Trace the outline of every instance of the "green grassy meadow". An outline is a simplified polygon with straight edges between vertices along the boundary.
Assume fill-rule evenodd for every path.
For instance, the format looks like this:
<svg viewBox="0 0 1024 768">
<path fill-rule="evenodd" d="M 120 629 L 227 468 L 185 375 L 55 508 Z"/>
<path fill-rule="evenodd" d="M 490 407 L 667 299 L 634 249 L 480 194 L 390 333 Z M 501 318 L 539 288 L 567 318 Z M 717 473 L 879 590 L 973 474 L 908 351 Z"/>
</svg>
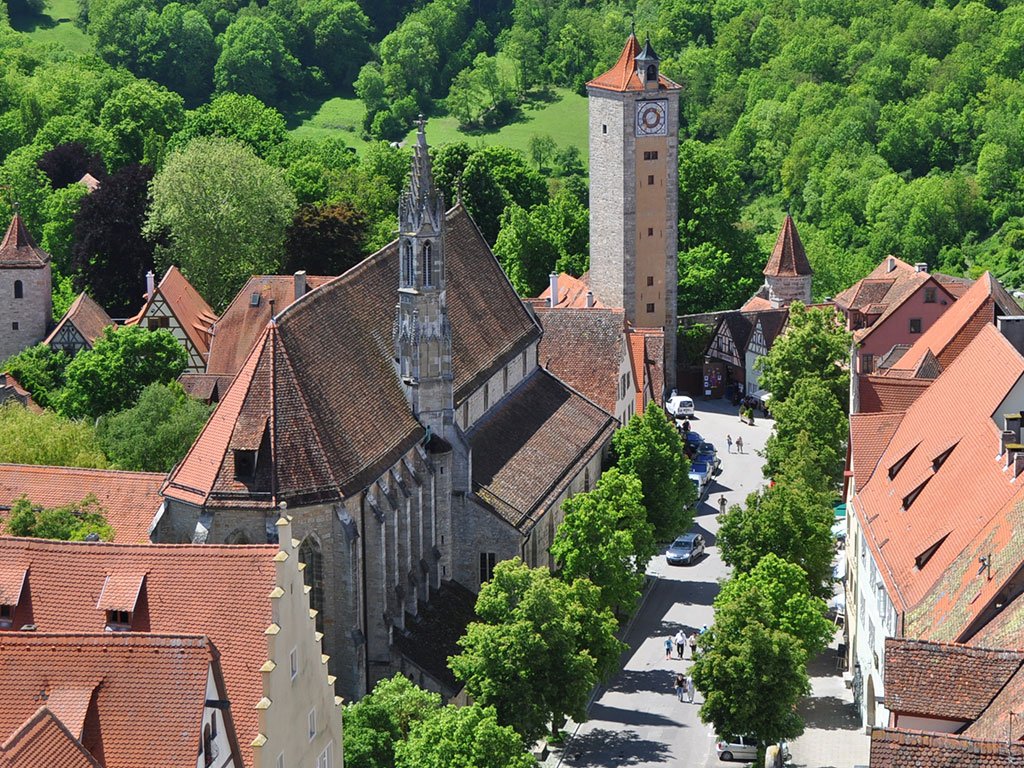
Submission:
<svg viewBox="0 0 1024 768">
<path fill-rule="evenodd" d="M 570 145 L 578 146 L 585 164 L 588 156 L 587 135 L 587 107 L 586 98 L 565 89 L 556 89 L 551 100 L 524 104 L 518 119 L 496 131 L 467 133 L 459 130 L 455 119 L 445 116 L 430 119 L 427 126 L 428 139 L 433 146 L 463 140 L 472 144 L 503 145 L 528 153 L 529 140 L 536 135 L 550 135 L 561 148 Z M 364 109 L 359 99 L 334 97 L 324 102 L 319 108 L 292 131 L 296 137 L 312 138 L 340 136 L 359 152 L 366 144 L 360 135 Z"/>
<path fill-rule="evenodd" d="M 75 52 L 83 53 L 93 51 L 93 41 L 80 29 L 73 24 L 74 20 L 78 13 L 78 0 L 47 0 L 44 13 L 40 15 L 11 15 L 10 20 L 12 28 L 27 34 L 34 40 L 41 43 L 54 43 L 59 44 Z"/>
</svg>

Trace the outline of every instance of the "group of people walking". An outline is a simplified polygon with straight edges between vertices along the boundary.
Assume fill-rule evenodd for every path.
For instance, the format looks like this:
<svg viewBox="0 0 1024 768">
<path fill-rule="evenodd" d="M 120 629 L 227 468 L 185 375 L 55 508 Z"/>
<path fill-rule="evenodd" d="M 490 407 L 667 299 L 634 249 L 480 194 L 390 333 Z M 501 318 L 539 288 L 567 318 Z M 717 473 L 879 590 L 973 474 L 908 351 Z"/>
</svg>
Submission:
<svg viewBox="0 0 1024 768">
<path fill-rule="evenodd" d="M 686 648 L 690 648 L 690 656 L 692 660 L 697 657 L 698 631 L 689 636 L 681 629 L 673 636 L 666 637 L 664 642 L 666 655 L 666 660 L 673 658 L 673 650 L 679 660 L 684 660 Z M 674 685 L 677 697 L 681 701 L 687 701 L 693 704 L 695 693 L 695 686 L 692 676 L 688 674 L 679 673 L 674 676 Z"/>
<path fill-rule="evenodd" d="M 737 453 L 743 453 L 743 447 L 744 445 L 742 436 L 737 436 L 735 442 Z M 734 442 L 731 435 L 727 435 L 727 452 L 732 454 L 732 450 Z"/>
</svg>

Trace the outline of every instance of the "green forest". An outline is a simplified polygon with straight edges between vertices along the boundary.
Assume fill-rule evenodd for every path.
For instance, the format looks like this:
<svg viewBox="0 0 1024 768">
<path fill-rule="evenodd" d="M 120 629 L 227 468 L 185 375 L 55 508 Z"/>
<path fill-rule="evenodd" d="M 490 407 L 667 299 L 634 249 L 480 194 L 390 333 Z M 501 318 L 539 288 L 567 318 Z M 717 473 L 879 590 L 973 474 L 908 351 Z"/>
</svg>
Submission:
<svg viewBox="0 0 1024 768">
<path fill-rule="evenodd" d="M 570 137 L 548 116 L 555 105 L 576 103 L 584 111 L 585 82 L 614 63 L 631 28 L 652 40 L 666 75 L 682 85 L 680 164 L 680 312 L 736 307 L 753 291 L 785 211 L 793 213 L 815 273 L 815 297 L 834 295 L 890 254 L 952 274 L 996 273 L 1010 288 L 1024 287 L 1019 249 L 1024 245 L 1024 122 L 1024 3 L 897 0 L 430 0 L 425 2 L 356 0 L 9 0 L 0 28 L 0 215 L 9 216 L 16 201 L 32 233 L 55 258 L 55 315 L 81 290 L 88 290 L 116 317 L 138 309 L 146 270 L 177 263 L 217 309 L 223 307 L 248 273 L 295 270 L 335 275 L 392 238 L 398 196 L 408 172 L 408 152 L 400 145 L 418 114 L 452 127 L 435 146 L 435 177 L 450 201 L 461 196 L 521 293 L 538 293 L 552 268 L 579 274 L 587 268 L 586 121 Z M 302 125 L 327 103 L 359 118 L 352 130 L 303 130 Z M 102 182 L 90 195 L 77 181 L 87 171 Z M 502 139 L 519 128 L 515 145 Z"/>
</svg>

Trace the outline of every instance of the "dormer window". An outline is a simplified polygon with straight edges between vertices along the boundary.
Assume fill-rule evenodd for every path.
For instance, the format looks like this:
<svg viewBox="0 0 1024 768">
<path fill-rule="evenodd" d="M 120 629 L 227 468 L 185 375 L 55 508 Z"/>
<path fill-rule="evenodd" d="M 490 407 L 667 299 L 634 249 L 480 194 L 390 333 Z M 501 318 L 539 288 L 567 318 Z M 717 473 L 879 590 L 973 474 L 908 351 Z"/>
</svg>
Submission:
<svg viewBox="0 0 1024 768">
<path fill-rule="evenodd" d="M 910 458 L 917 446 L 916 444 L 910 451 L 892 465 L 889 467 L 888 474 L 890 480 L 893 480 L 909 459 Z"/>
<path fill-rule="evenodd" d="M 908 511 L 914 502 L 923 490 L 931 478 L 929 477 L 903 498 L 902 507 L 904 511 Z"/>
<path fill-rule="evenodd" d="M 255 478 L 257 462 L 257 451 L 248 449 L 234 449 L 235 479 L 244 482 L 252 482 Z"/>
<path fill-rule="evenodd" d="M 14 612 L 15 606 L 9 605 L 0 605 L 0 629 L 9 629 L 12 627 L 13 623 Z"/>
<path fill-rule="evenodd" d="M 24 589 L 27 578 L 27 570 L 20 568 L 15 568 L 8 570 L 0 570 L 0 629 L 11 629 L 14 624 L 15 613 Z"/>
<path fill-rule="evenodd" d="M 131 631 L 131 612 L 122 610 L 108 610 L 106 613 L 106 625 L 105 629 L 108 631 Z"/>
<path fill-rule="evenodd" d="M 259 307 L 261 302 L 261 295 L 257 292 L 253 292 L 250 296 L 250 307 Z"/>
<path fill-rule="evenodd" d="M 953 445 L 933 459 L 932 465 L 933 471 L 937 472 L 956 447 L 957 443 Z"/>
</svg>

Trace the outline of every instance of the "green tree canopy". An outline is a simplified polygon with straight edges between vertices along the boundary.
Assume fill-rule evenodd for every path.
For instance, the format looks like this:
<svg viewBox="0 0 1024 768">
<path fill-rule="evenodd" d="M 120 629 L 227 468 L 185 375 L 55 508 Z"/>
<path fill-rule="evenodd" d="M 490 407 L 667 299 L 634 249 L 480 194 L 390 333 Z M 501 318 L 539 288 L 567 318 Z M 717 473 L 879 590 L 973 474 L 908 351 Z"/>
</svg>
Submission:
<svg viewBox="0 0 1024 768">
<path fill-rule="evenodd" d="M 0 407 L 0 433 L 5 437 L 0 443 L 0 462 L 6 463 L 101 468 L 107 467 L 108 462 L 100 447 L 93 426 L 87 421 L 71 421 L 49 410 L 39 413 L 34 413 L 15 402 L 10 401 Z"/>
<path fill-rule="evenodd" d="M 265 102 L 272 102 L 286 93 L 288 88 L 297 81 L 301 65 L 288 49 L 279 26 L 269 18 L 253 15 L 240 16 L 229 25 L 221 39 L 221 51 L 214 68 L 214 84 L 218 91 L 252 95 Z"/>
<path fill-rule="evenodd" d="M 137 403 L 129 409 L 105 416 L 98 422 L 97 431 L 101 446 L 112 463 L 118 468 L 137 471 L 168 472 L 182 459 L 196 438 L 211 413 L 211 407 L 188 396 L 176 380 L 169 383 L 153 383 L 143 389 Z"/>
<path fill-rule="evenodd" d="M 101 540 L 108 541 L 113 540 L 115 532 L 106 519 L 105 511 L 93 495 L 89 493 L 83 501 L 55 508 L 45 508 L 34 506 L 24 494 L 15 501 L 5 523 L 6 533 L 13 536 L 70 541 L 83 541 L 94 535 Z"/>
<path fill-rule="evenodd" d="M 760 387 L 772 393 L 773 411 L 789 397 L 796 382 L 802 378 L 816 378 L 826 384 L 838 403 L 846 404 L 849 397 L 849 377 L 847 365 L 850 357 L 851 335 L 845 329 L 840 315 L 832 308 L 807 308 L 798 302 L 791 304 L 787 331 L 776 339 L 768 354 L 758 360 L 761 372 Z"/>
<path fill-rule="evenodd" d="M 104 414 L 128 408 L 135 404 L 143 390 L 148 384 L 172 382 L 183 372 L 187 363 L 187 354 L 182 346 L 168 330 L 148 330 L 137 325 L 119 327 L 108 327 L 90 350 L 80 351 L 65 368 L 66 384 L 57 402 L 58 409 L 67 416 L 96 418 Z"/>
<path fill-rule="evenodd" d="M 775 429 L 766 442 L 764 472 L 767 477 L 775 477 L 792 454 L 799 434 L 807 435 L 811 449 L 817 456 L 818 464 L 834 487 L 838 485 L 842 475 L 849 427 L 848 419 L 828 382 L 812 377 L 803 377 L 794 382 L 788 397 L 772 406 L 772 413 L 775 418 Z"/>
<path fill-rule="evenodd" d="M 395 768 L 450 768 L 457 765 L 463 768 L 529 768 L 538 765 L 533 757 L 524 751 L 522 740 L 513 728 L 499 723 L 494 709 L 474 703 L 468 706 L 450 705 L 437 710 L 427 718 L 413 723 L 409 739 L 397 744 Z"/>
<path fill-rule="evenodd" d="M 653 527 L 657 540 L 668 540 L 686 530 L 692 522 L 696 500 L 696 492 L 689 478 L 689 463 L 683 451 L 683 444 L 678 432 L 661 408 L 654 406 L 645 409 L 643 415 L 633 418 L 612 437 L 618 467 L 622 472 L 634 475 L 641 481 L 647 518 Z"/>
<path fill-rule="evenodd" d="M 419 688 L 399 673 L 392 678 L 382 680 L 375 685 L 373 691 L 358 701 L 346 706 L 343 712 L 343 730 L 345 763 L 351 768 L 396 768 L 395 753 L 396 745 L 408 738 L 415 724 L 432 717 L 441 707 L 440 695 Z"/>
<path fill-rule="evenodd" d="M 554 578 L 547 568 L 530 569 L 517 558 L 497 564 L 492 580 L 482 586 L 475 609 L 480 620 L 471 623 L 459 643 L 462 652 L 449 658 L 449 667 L 465 684 L 467 693 L 482 706 L 494 706 L 500 723 L 514 727 L 527 744 L 551 729 L 560 729 L 567 716 L 579 721 L 585 720 L 587 699 L 593 686 L 613 673 L 623 646 L 615 637 L 617 625 L 611 611 L 602 607 L 600 590 L 586 579 L 578 579 L 570 583 Z"/>
<path fill-rule="evenodd" d="M 612 468 L 603 473 L 592 491 L 576 494 L 563 503 L 564 520 L 557 530 L 551 549 L 561 577 L 568 581 L 586 577 L 599 588 L 604 606 L 631 614 L 638 602 L 647 564 L 657 551 L 653 527 L 648 520 L 640 481 L 634 476 Z"/>
<path fill-rule="evenodd" d="M 31 395 L 37 404 L 45 408 L 55 406 L 55 397 L 64 386 L 65 370 L 70 359 L 64 351 L 54 351 L 49 345 L 41 343 L 25 349 L 7 359 L 0 367 L 3 371 L 11 374 Z"/>
<path fill-rule="evenodd" d="M 285 119 L 279 111 L 267 105 L 254 96 L 235 93 L 223 93 L 208 103 L 186 113 L 183 126 L 172 138 L 171 149 L 180 149 L 197 137 L 217 137 L 231 139 L 248 146 L 261 157 L 265 157 L 286 139 L 287 132 Z"/>
<path fill-rule="evenodd" d="M 175 263 L 215 309 L 223 309 L 252 274 L 277 274 L 282 261 L 286 227 L 291 223 L 296 202 L 280 171 L 261 160 L 248 148 L 222 138 L 197 138 L 171 155 L 152 183 L 153 202 L 145 230 L 152 239 L 167 235 L 168 245 L 157 245 L 156 262 L 163 270 Z"/>
</svg>

